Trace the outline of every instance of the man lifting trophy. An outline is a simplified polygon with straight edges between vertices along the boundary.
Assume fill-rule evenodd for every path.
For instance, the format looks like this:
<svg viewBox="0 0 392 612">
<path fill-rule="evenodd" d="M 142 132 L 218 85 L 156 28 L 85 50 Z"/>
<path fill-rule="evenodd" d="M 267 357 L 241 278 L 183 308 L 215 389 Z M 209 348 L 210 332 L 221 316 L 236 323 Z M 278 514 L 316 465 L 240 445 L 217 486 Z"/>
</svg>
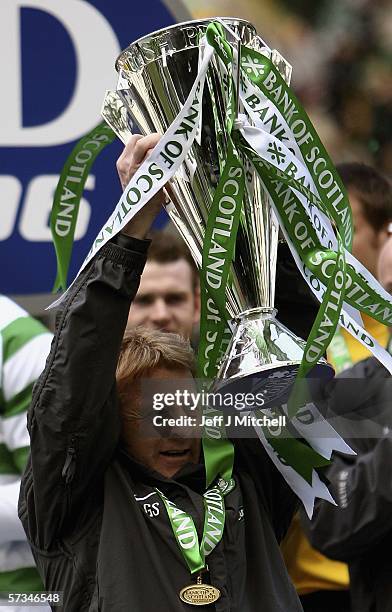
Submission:
<svg viewBox="0 0 392 612">
<path fill-rule="evenodd" d="M 46 368 L 35 390 L 29 417 L 31 457 L 23 479 L 19 511 L 47 590 L 62 592 L 64 611 L 154 612 L 186 611 L 194 607 L 218 612 L 297 611 L 302 609 L 278 549 L 300 497 L 310 515 L 316 496 L 333 501 L 317 470 L 328 463 L 333 451 L 352 452 L 312 404 L 306 381 L 326 380 L 334 373 L 322 356 L 339 322 L 371 347 L 388 368 L 390 358 L 363 329 L 359 311 L 369 311 L 380 321 L 392 316 L 390 298 L 350 254 L 352 237 L 351 213 L 343 186 L 307 115 L 289 87 L 291 68 L 278 52 L 270 50 L 249 22 L 226 18 L 183 23 L 153 33 L 131 44 L 117 59 L 118 87 L 104 97 L 103 116 L 127 147 L 119 165 L 125 188 L 119 202 L 96 238 L 74 282 L 60 299 L 56 334 Z M 200 269 L 202 309 L 197 364 L 188 342 L 174 334 L 137 328 L 124 334 L 129 308 L 136 294 L 149 246 L 147 234 L 163 203 Z M 144 390 L 175 381 L 188 393 L 196 392 L 195 374 L 205 389 L 234 394 L 238 388 L 260 393 L 263 400 L 257 414 L 284 416 L 288 423 L 275 432 L 256 424 L 254 438 L 228 438 L 223 426 L 215 436 L 206 428 L 201 439 L 188 428 L 170 427 L 157 435 L 142 436 L 142 429 L 152 412 Z M 284 237 L 303 276 L 321 303 L 308 339 L 302 339 L 279 322 L 274 309 L 275 272 L 279 232 Z M 175 403 L 173 413 L 182 415 L 185 406 Z"/>
</svg>

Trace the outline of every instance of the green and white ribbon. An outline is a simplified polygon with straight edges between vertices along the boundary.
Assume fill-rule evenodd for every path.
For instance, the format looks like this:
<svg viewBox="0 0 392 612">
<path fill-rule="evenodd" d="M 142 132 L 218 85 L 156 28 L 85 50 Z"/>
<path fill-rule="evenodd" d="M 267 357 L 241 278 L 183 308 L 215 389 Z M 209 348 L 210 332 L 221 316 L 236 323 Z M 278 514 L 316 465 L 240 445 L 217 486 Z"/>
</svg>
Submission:
<svg viewBox="0 0 392 612">
<path fill-rule="evenodd" d="M 299 102 L 269 58 L 262 55 L 251 49 L 245 47 L 242 56 L 242 65 L 245 69 L 247 76 L 275 107 L 274 112 L 278 124 L 283 118 L 291 131 L 291 143 L 294 139 L 301 152 L 301 157 L 305 162 L 322 201 L 322 206 L 326 208 L 334 221 L 338 230 L 343 224 L 343 244 L 350 252 L 353 238 L 353 231 L 351 210 L 343 184 L 331 161 L 314 128 Z M 287 173 L 294 176 L 298 173 L 296 161 L 292 167 L 290 159 L 290 164 L 286 169 Z M 275 154 L 275 158 L 278 163 L 281 158 L 281 150 L 273 148 L 270 155 Z"/>
<path fill-rule="evenodd" d="M 287 464 L 287 460 L 282 457 L 275 443 L 277 442 L 278 446 L 287 441 L 281 438 L 281 431 L 276 432 L 269 430 L 267 438 L 264 428 L 255 423 L 254 427 L 260 441 L 269 457 L 281 474 L 291 488 L 301 500 L 310 519 L 313 513 L 315 498 L 319 498 L 324 499 L 335 505 L 336 505 L 326 485 L 319 477 L 316 469 L 312 468 L 310 470 L 311 477 L 309 482 L 308 475 L 302 474 L 291 465 Z M 293 449 L 295 456 L 295 464 L 302 463 L 302 465 L 307 463 L 309 458 L 306 455 L 306 447 L 303 443 L 300 448 L 301 454 L 299 457 L 297 445 Z M 328 465 L 329 461 L 322 461 L 322 457 L 316 452 L 319 462 L 319 466 Z M 271 444 L 276 436 L 274 445 Z"/>
<path fill-rule="evenodd" d="M 244 168 L 231 137 L 236 103 L 232 75 L 230 75 L 228 86 L 228 110 L 226 128 L 228 142 L 226 158 L 216 190 L 207 223 L 203 246 L 202 265 L 200 276 L 202 307 L 199 356 L 199 376 L 212 379 L 215 377 L 219 353 L 229 317 L 226 308 L 226 289 L 235 250 L 235 243 L 240 217 L 245 187 Z M 219 23 L 210 25 L 207 29 L 207 40 L 213 42 L 222 60 L 227 66 L 231 66 L 232 58 L 231 49 L 222 36 L 222 29 Z M 219 321 L 209 312 L 212 304 L 221 316 Z"/>
<path fill-rule="evenodd" d="M 332 452 L 335 451 L 350 455 L 357 455 L 338 434 L 334 428 L 324 418 L 313 403 L 309 403 L 301 408 L 293 418 L 291 422 L 296 431 L 305 439 L 307 440 L 314 450 L 327 460 L 331 460 Z M 288 417 L 287 404 L 281 407 Z"/>
<path fill-rule="evenodd" d="M 57 274 L 53 289 L 54 292 L 66 289 L 68 270 L 72 252 L 74 237 L 80 202 L 85 184 L 92 166 L 96 158 L 106 146 L 114 141 L 116 135 L 105 122 L 101 123 L 79 141 L 70 154 L 62 170 L 56 189 L 51 214 L 50 225 L 57 258 Z"/>
<path fill-rule="evenodd" d="M 368 284 L 366 279 L 371 275 L 363 267 L 351 254 L 347 254 L 348 262 L 345 278 L 333 272 L 337 255 L 333 250 L 324 248 L 319 242 L 316 249 L 317 238 L 315 230 L 309 217 L 305 216 L 297 200 L 299 191 L 295 192 L 295 179 L 288 180 L 294 187 L 294 191 L 281 190 L 282 184 L 286 177 L 281 176 L 279 181 L 272 180 L 271 190 L 275 189 L 275 197 L 272 203 L 281 222 L 281 226 L 298 267 L 312 290 L 321 302 L 326 302 L 327 309 L 319 329 L 321 339 L 326 335 L 327 329 L 330 335 L 336 322 L 337 304 L 332 300 L 326 301 L 325 297 L 327 282 L 333 280 L 338 290 L 343 281 L 346 289 L 345 300 L 339 318 L 339 323 L 351 333 L 381 361 L 390 372 L 392 372 L 392 359 L 388 353 L 364 328 L 358 310 L 365 312 L 382 323 L 390 326 L 391 316 L 391 298 L 373 277 Z M 310 347 L 311 355 L 319 355 L 322 344 L 316 334 Z M 333 289 L 332 298 L 337 296 L 337 291 Z M 261 163 L 256 159 L 256 165 Z M 369 302 L 364 302 L 364 296 Z"/>
<path fill-rule="evenodd" d="M 344 203 L 344 192 L 339 179 L 331 166 L 329 159 L 314 130 L 300 105 L 270 61 L 267 58 L 247 48 L 243 53 L 243 65 L 245 73 L 242 80 L 241 99 L 254 124 L 266 132 L 278 138 L 282 142 L 270 141 L 267 148 L 270 154 L 269 162 L 291 175 L 303 186 L 307 186 L 315 194 L 324 191 L 327 210 L 324 205 L 314 201 L 305 190 L 296 190 L 296 196 L 303 205 L 319 238 L 321 246 L 328 251 L 314 252 L 317 263 L 317 271 L 312 267 L 312 271 L 323 284 L 323 300 L 328 280 L 325 276 L 321 280 L 319 271 L 331 266 L 329 276 L 330 280 L 336 270 L 337 253 L 330 250 L 337 247 L 337 241 L 326 212 L 343 231 L 341 235 L 345 244 L 344 254 L 348 262 L 345 283 L 346 298 L 354 308 L 348 308 L 347 304 L 343 305 L 342 319 L 348 320 L 349 331 L 352 331 L 352 320 L 355 320 L 355 334 L 358 338 L 358 327 L 366 345 L 391 370 L 392 363 L 385 352 L 363 329 L 361 318 L 355 307 L 390 325 L 391 318 L 390 297 L 370 274 L 348 251 L 352 234 L 349 208 Z M 250 145 L 255 148 L 249 134 L 253 129 L 245 126 L 244 131 L 248 130 L 248 134 L 244 135 Z M 285 234 L 292 249 L 291 235 Z M 289 154 L 294 152 L 296 160 Z M 259 148 L 261 139 L 259 135 L 258 140 Z"/>
<path fill-rule="evenodd" d="M 257 153 L 263 155 L 264 160 L 254 154 L 254 150 L 242 147 L 243 151 L 248 154 L 273 202 L 278 217 L 290 234 L 291 239 L 301 258 L 307 262 L 315 249 L 321 247 L 316 234 L 311 225 L 307 223 L 307 217 L 300 204 L 297 204 L 295 194 L 288 190 L 289 198 L 282 198 L 280 193 L 274 187 L 274 180 L 279 187 L 284 179 L 290 188 L 295 181 L 284 171 L 278 169 L 279 175 L 270 160 L 266 164 L 265 159 L 275 156 L 270 151 L 269 139 L 275 138 L 267 134 L 265 147 L 259 147 Z M 335 273 L 328 282 L 325 298 L 321 306 L 309 336 L 299 372 L 299 378 L 306 376 L 317 363 L 324 353 L 335 332 L 338 316 L 344 300 L 344 282 L 345 260 L 341 250 L 335 264 Z M 295 401 L 294 410 L 299 406 Z M 343 280 L 339 283 L 339 279 Z"/>
<path fill-rule="evenodd" d="M 323 192 L 333 184 L 340 193 L 345 223 L 348 219 L 348 225 L 344 226 L 336 209 L 328 200 L 328 194 L 324 193 L 324 200 L 319 197 L 315 198 L 319 207 L 335 221 L 337 227 L 338 247 L 339 254 L 334 263 L 334 274 L 328 282 L 325 296 L 309 336 L 299 372 L 299 378 L 306 376 L 324 353 L 335 332 L 338 315 L 342 307 L 344 298 L 344 282 L 338 287 L 335 279 L 344 278 L 345 270 L 345 260 L 343 246 L 351 248 L 352 234 L 351 214 L 345 193 L 340 184 L 340 180 L 319 140 L 315 130 L 283 79 L 269 59 L 246 48 L 243 54 L 243 62 L 246 66 L 249 77 L 265 96 L 278 107 L 279 103 L 284 105 L 287 113 L 290 108 L 291 136 L 287 141 L 292 145 L 294 139 L 302 157 L 298 160 L 282 141 L 263 129 L 244 127 L 242 133 L 253 151 L 257 152 L 262 159 L 267 161 L 268 165 L 261 163 L 252 152 L 248 152 L 262 181 L 270 196 L 279 218 L 285 223 L 291 221 L 290 228 L 300 247 L 300 258 L 306 260 L 320 243 L 311 236 L 295 203 L 296 195 L 291 193 L 294 187 L 292 176 L 300 184 L 295 187 L 309 186 L 318 192 Z M 311 143 L 316 150 L 322 153 L 327 182 L 321 182 L 316 172 L 301 149 Z M 275 133 L 279 129 L 282 138 L 287 131 L 286 120 L 280 121 L 280 108 L 266 120 Z M 279 203 L 279 194 L 274 187 L 273 180 L 281 188 L 283 177 L 290 188 L 289 197 Z M 293 393 L 291 413 L 295 411 L 298 401 Z M 256 95 L 253 91 L 247 100 L 254 105 Z M 335 317 L 326 311 L 333 309 L 338 313 Z M 262 114 L 259 113 L 258 121 L 262 123 Z M 291 205 L 288 212 L 284 204 Z M 308 188 L 308 197 L 312 194 Z M 274 177 L 273 169 L 277 170 Z M 291 204 L 290 199 L 295 201 Z"/>
<path fill-rule="evenodd" d="M 198 377 L 207 381 L 215 378 L 219 359 L 229 342 L 228 317 L 226 306 L 226 287 L 229 281 L 230 269 L 234 255 L 236 238 L 240 217 L 245 185 L 244 170 L 231 137 L 235 113 L 236 101 L 232 70 L 226 82 L 227 108 L 226 126 L 216 126 L 218 150 L 220 145 L 219 136 L 219 127 L 225 127 L 228 140 L 226 163 L 220 154 L 221 176 L 213 200 L 207 223 L 203 246 L 202 265 L 200 275 L 201 297 L 200 337 L 198 356 Z M 218 475 L 226 479 L 231 477 L 234 461 L 234 450 L 232 442 L 226 438 L 225 426 L 217 427 L 218 438 L 211 436 L 205 427 L 203 438 L 203 448 L 206 470 L 206 481 L 207 487 Z M 225 40 L 221 23 L 213 23 L 208 26 L 206 34 L 207 41 L 212 44 L 225 68 L 232 68 L 233 56 L 231 48 Z M 215 416 L 220 413 L 214 409 L 208 409 L 204 411 L 213 412 Z"/>
<path fill-rule="evenodd" d="M 156 489 L 164 504 L 179 548 L 192 574 L 205 568 L 207 558 L 222 539 L 224 530 L 226 513 L 224 497 L 230 493 L 235 487 L 234 479 L 225 480 L 220 478 L 217 485 L 207 490 L 203 495 L 204 507 L 204 521 L 203 532 L 200 545 L 197 531 L 192 517 L 184 511 L 177 507 L 175 503 L 168 499 L 160 490 Z"/>
<path fill-rule="evenodd" d="M 332 426 L 327 422 L 314 405 L 310 403 L 302 406 L 294 417 L 290 418 L 287 405 L 282 406 L 283 412 L 290 421 L 291 427 L 295 433 L 295 437 L 287 428 L 281 428 L 275 429 L 255 424 L 254 428 L 259 439 L 268 455 L 279 470 L 289 485 L 301 500 L 309 517 L 311 518 L 316 497 L 335 503 L 332 498 L 326 486 L 318 477 L 317 468 L 329 465 L 333 451 L 351 455 L 356 454 L 344 441 Z M 276 417 L 277 413 L 270 410 L 263 410 L 254 413 L 260 417 L 265 414 L 271 418 Z M 306 440 L 307 445 L 300 439 Z"/>
</svg>

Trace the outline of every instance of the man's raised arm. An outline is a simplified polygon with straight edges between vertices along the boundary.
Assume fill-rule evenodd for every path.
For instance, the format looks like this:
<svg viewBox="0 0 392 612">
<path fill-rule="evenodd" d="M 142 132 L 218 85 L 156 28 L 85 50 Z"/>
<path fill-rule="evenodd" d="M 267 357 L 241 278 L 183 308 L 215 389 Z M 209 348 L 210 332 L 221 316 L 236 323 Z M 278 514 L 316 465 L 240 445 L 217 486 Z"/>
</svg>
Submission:
<svg viewBox="0 0 392 612">
<path fill-rule="evenodd" d="M 137 291 L 149 243 L 143 239 L 160 209 L 162 198 L 159 194 L 138 213 L 121 234 L 103 247 L 74 283 L 58 316 L 55 336 L 45 370 L 36 384 L 28 417 L 28 425 L 31 441 L 31 455 L 23 477 L 19 505 L 19 514 L 31 543 L 43 551 L 53 549 L 62 535 L 74 522 L 82 509 L 84 499 L 102 486 L 104 473 L 118 444 L 120 432 L 115 377 L 118 356 L 131 302 Z M 122 157 L 129 179 L 151 147 L 151 141 L 134 138 L 128 145 Z"/>
</svg>

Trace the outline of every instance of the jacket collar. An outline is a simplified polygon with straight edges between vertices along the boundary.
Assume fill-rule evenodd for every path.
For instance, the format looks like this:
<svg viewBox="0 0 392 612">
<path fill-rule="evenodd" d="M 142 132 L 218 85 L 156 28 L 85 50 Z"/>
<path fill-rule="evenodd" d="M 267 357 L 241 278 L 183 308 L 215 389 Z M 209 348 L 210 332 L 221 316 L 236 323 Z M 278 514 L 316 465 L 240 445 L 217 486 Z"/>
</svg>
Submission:
<svg viewBox="0 0 392 612">
<path fill-rule="evenodd" d="M 154 470 L 137 461 L 126 452 L 123 448 L 119 448 L 117 452 L 117 458 L 123 467 L 131 474 L 133 479 L 137 480 L 154 487 L 169 485 L 178 485 L 188 487 L 201 494 L 205 491 L 205 482 L 206 476 L 204 462 L 203 458 L 198 464 L 188 463 L 185 465 L 171 478 L 167 478 Z"/>
</svg>

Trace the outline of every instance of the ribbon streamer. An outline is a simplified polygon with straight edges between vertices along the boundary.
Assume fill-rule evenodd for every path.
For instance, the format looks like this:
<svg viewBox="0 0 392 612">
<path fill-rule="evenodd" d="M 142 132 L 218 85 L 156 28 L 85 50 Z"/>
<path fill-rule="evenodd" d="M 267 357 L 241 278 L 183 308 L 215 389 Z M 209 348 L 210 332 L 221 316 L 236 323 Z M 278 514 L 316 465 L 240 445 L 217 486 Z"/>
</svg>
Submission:
<svg viewBox="0 0 392 612">
<path fill-rule="evenodd" d="M 101 122 L 77 143 L 66 161 L 58 181 L 53 202 L 50 221 L 51 231 L 57 259 L 57 273 L 54 285 L 53 292 L 66 289 L 69 264 L 71 259 L 74 237 L 80 202 L 85 184 L 92 166 L 96 158 L 105 147 L 114 141 L 115 135 L 105 122 Z"/>
</svg>

